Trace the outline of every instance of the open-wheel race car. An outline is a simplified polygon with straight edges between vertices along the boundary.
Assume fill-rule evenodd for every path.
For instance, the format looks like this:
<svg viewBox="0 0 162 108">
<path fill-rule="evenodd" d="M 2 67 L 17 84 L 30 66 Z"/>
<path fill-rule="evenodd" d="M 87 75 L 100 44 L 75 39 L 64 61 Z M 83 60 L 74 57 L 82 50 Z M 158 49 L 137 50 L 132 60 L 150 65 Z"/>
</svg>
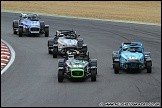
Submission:
<svg viewBox="0 0 162 108">
<path fill-rule="evenodd" d="M 44 21 L 40 21 L 40 18 L 38 14 L 27 14 L 21 13 L 20 18 L 19 20 L 13 20 L 12 29 L 13 27 L 13 34 L 18 34 L 20 38 L 21 37 L 22 37 L 23 34 L 30 34 L 28 35 L 37 34 L 45 34 L 45 37 L 48 37 L 49 35 L 49 25 L 45 25 L 45 22 Z"/>
<path fill-rule="evenodd" d="M 112 56 L 114 72 L 116 74 L 118 74 L 120 69 L 129 70 L 131 69 L 136 70 L 136 69 L 138 70 L 147 69 L 147 73 L 151 73 L 152 71 L 152 61 L 150 52 L 144 52 L 144 49 L 141 42 L 123 42 L 121 45 L 119 50 L 117 51 L 113 51 Z"/>
<path fill-rule="evenodd" d="M 77 31 L 71 30 L 58 30 L 57 29 L 56 34 L 54 38 L 49 38 L 48 41 L 48 53 L 53 55 L 53 58 L 57 58 L 58 55 L 61 55 L 66 56 L 68 50 L 73 50 L 74 54 L 75 53 L 74 55 L 76 56 L 80 54 L 80 50 L 84 50 L 84 52 L 88 54 L 88 51 L 87 44 L 84 43 L 82 38 L 77 38 L 81 35 L 77 35 L 76 32 Z"/>
<path fill-rule="evenodd" d="M 90 59 L 89 56 L 84 55 L 84 53 L 81 53 L 80 56 L 75 58 L 73 54 L 69 52 L 67 55 L 68 55 L 68 58 L 63 59 L 59 59 L 58 62 L 58 82 L 63 82 L 64 78 L 77 79 L 82 79 L 90 77 L 91 79 L 91 81 L 96 81 L 97 69 L 97 59 Z"/>
</svg>

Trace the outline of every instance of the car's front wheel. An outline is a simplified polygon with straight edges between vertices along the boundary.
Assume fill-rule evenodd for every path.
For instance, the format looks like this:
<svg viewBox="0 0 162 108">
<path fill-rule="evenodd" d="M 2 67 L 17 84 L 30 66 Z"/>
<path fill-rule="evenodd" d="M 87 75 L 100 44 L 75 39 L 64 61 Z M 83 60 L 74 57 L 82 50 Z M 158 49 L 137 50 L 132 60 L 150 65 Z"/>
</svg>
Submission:
<svg viewBox="0 0 162 108">
<path fill-rule="evenodd" d="M 114 65 L 114 72 L 115 74 L 119 74 L 119 62 L 115 62 Z"/>
<path fill-rule="evenodd" d="M 96 81 L 96 69 L 92 70 L 91 71 L 91 81 Z"/>
<path fill-rule="evenodd" d="M 64 74 L 62 70 L 58 70 L 58 82 L 63 82 L 64 76 Z"/>
<path fill-rule="evenodd" d="M 147 68 L 147 73 L 151 73 L 152 71 L 152 69 L 151 62 L 146 62 Z"/>
</svg>

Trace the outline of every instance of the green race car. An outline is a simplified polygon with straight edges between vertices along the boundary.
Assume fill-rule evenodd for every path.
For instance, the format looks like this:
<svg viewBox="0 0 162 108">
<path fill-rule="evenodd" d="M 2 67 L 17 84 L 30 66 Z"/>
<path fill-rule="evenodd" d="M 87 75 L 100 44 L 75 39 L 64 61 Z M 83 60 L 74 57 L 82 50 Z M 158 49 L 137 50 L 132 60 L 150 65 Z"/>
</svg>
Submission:
<svg viewBox="0 0 162 108">
<path fill-rule="evenodd" d="M 91 77 L 91 81 L 96 81 L 97 67 L 97 59 L 90 59 L 89 57 L 85 59 L 86 58 L 76 59 L 75 60 L 74 55 L 68 55 L 68 58 L 66 59 L 59 59 L 58 62 L 58 80 L 59 82 L 63 82 L 64 78 L 82 79 L 84 78 Z"/>
</svg>

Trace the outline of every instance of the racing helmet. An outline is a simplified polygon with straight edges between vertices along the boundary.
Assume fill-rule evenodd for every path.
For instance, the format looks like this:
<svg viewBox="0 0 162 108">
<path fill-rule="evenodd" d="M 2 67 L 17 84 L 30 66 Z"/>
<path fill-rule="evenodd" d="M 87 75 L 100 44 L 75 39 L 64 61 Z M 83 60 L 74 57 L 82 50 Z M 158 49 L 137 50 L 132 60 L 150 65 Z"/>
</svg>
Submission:
<svg viewBox="0 0 162 108">
<path fill-rule="evenodd" d="M 123 49 L 123 51 L 128 51 L 128 47 L 124 46 Z"/>
<path fill-rule="evenodd" d="M 74 59 L 74 55 L 73 54 L 69 54 L 68 57 L 68 61 L 70 59 Z"/>
<path fill-rule="evenodd" d="M 27 14 L 22 14 L 22 18 L 27 19 Z"/>
<path fill-rule="evenodd" d="M 36 20 L 38 18 L 34 15 L 32 16 L 31 17 L 32 20 Z"/>
</svg>

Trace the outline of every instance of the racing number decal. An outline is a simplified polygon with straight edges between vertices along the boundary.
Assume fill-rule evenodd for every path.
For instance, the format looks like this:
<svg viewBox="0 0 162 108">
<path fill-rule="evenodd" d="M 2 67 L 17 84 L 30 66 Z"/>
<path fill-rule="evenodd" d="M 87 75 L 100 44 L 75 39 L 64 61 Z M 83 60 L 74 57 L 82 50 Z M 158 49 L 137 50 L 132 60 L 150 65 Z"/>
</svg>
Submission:
<svg viewBox="0 0 162 108">
<path fill-rule="evenodd" d="M 137 59 L 137 57 L 131 56 L 130 59 Z"/>
<path fill-rule="evenodd" d="M 33 25 L 38 25 L 39 23 L 34 21 L 30 24 Z"/>
</svg>

